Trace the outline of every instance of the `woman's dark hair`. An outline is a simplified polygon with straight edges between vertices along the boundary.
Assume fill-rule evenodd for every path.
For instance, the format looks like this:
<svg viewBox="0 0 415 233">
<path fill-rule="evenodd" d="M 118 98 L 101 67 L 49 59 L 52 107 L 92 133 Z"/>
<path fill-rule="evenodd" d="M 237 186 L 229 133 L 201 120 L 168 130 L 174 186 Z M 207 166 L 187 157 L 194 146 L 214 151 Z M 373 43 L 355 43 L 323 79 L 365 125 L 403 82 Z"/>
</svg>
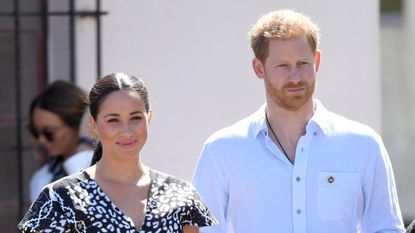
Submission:
<svg viewBox="0 0 415 233">
<path fill-rule="evenodd" d="M 62 120 L 65 124 L 74 129 L 79 130 L 81 123 L 83 115 L 87 106 L 87 102 L 85 104 L 86 94 L 82 89 L 71 83 L 61 80 L 54 82 L 50 84 L 36 97 L 31 101 L 29 116 L 30 122 L 29 126 L 33 127 L 33 113 L 35 108 L 40 108 L 51 112 L 58 115 Z"/>
<path fill-rule="evenodd" d="M 110 94 L 116 91 L 123 90 L 132 91 L 137 93 L 142 101 L 144 102 L 147 113 L 150 109 L 147 89 L 141 79 L 136 77 L 132 75 L 121 73 L 114 73 L 105 76 L 97 81 L 90 91 L 88 100 L 89 104 L 90 113 L 92 117 L 96 122 L 97 116 L 100 110 L 101 105 Z M 96 146 L 92 160 L 91 165 L 93 165 L 101 159 L 102 155 L 102 144 L 98 141 Z"/>
</svg>

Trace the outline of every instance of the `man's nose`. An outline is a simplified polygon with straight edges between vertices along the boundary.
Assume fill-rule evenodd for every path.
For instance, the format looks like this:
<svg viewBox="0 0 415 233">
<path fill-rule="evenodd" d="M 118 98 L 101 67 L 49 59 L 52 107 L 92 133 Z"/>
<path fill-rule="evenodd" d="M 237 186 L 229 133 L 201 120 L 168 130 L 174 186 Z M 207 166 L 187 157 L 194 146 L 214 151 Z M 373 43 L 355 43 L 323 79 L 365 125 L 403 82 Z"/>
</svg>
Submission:
<svg viewBox="0 0 415 233">
<path fill-rule="evenodd" d="M 292 68 L 290 70 L 289 77 L 289 81 L 295 83 L 299 83 L 297 82 L 301 81 L 301 77 L 299 68 L 296 66 L 292 66 Z"/>
</svg>

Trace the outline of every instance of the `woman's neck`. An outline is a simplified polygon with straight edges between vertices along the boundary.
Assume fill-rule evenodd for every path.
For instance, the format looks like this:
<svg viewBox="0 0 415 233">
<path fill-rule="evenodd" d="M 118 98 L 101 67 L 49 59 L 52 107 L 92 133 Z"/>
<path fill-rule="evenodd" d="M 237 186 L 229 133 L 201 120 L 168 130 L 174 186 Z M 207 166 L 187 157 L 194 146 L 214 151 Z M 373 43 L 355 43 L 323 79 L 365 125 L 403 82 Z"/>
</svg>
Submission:
<svg viewBox="0 0 415 233">
<path fill-rule="evenodd" d="M 132 184 L 137 185 L 140 181 L 142 177 L 148 176 L 149 170 L 140 160 L 135 163 L 131 163 L 131 161 L 127 161 L 123 163 L 116 163 L 112 161 L 107 161 L 104 156 L 95 166 L 95 178 L 101 179 L 106 181 L 119 183 L 126 184 Z"/>
</svg>

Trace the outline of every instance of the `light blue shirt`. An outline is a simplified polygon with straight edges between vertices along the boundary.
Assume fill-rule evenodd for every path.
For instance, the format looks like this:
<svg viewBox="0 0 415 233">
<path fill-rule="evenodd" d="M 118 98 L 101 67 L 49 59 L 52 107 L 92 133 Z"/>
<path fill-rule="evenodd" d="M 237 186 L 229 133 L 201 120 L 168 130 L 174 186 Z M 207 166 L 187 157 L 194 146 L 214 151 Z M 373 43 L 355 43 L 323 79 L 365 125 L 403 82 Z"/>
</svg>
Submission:
<svg viewBox="0 0 415 233">
<path fill-rule="evenodd" d="M 219 221 L 219 225 L 199 229 L 203 233 L 341 233 L 405 232 L 398 202 L 393 172 L 387 152 L 379 135 L 368 127 L 328 111 L 316 100 L 317 106 L 314 115 L 306 127 L 306 134 L 301 137 L 297 145 L 294 166 L 284 155 L 268 136 L 268 131 L 265 121 L 265 105 L 252 115 L 228 127 L 218 131 L 206 141 L 192 181 L 205 202 Z"/>
</svg>

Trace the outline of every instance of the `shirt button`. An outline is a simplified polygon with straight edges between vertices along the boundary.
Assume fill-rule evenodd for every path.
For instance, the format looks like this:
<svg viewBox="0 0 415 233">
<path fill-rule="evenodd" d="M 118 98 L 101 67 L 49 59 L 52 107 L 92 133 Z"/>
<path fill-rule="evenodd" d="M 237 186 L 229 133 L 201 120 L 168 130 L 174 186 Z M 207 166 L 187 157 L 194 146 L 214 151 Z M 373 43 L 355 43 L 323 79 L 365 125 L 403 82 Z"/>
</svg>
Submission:
<svg viewBox="0 0 415 233">
<path fill-rule="evenodd" d="M 302 179 L 299 177 L 300 176 L 296 177 L 296 181 L 298 182 Z"/>
<path fill-rule="evenodd" d="M 313 135 L 317 135 L 317 132 L 314 132 Z"/>
<path fill-rule="evenodd" d="M 301 209 L 297 209 L 296 212 L 297 214 L 301 214 L 302 213 Z"/>
</svg>

